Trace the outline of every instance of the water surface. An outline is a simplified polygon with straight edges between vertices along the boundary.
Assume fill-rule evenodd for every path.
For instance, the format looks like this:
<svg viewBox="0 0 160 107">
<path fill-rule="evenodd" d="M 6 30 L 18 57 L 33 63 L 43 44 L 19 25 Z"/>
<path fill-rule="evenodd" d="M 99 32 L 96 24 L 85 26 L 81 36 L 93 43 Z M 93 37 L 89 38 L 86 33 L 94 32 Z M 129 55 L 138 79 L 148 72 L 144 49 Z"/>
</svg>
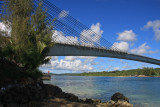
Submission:
<svg viewBox="0 0 160 107">
<path fill-rule="evenodd" d="M 49 81 L 45 80 L 44 83 L 49 84 L 51 84 L 59 86 L 62 90 L 66 92 L 75 94 L 76 95 L 80 98 L 86 98 L 101 99 L 102 101 L 106 101 L 110 100 L 110 98 L 114 93 L 118 92 L 122 93 L 129 98 L 129 99 L 132 104 L 144 107 L 160 107 L 160 78 L 158 77 L 98 77 L 80 76 L 52 76 L 51 80 Z"/>
</svg>

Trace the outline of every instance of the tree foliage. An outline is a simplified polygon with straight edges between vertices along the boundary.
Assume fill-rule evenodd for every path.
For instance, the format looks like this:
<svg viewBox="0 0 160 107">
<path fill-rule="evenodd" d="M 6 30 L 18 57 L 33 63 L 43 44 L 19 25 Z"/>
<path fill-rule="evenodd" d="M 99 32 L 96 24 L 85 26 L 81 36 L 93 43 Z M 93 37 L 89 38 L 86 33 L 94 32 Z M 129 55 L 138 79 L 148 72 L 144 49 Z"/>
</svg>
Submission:
<svg viewBox="0 0 160 107">
<path fill-rule="evenodd" d="M 50 48 L 54 45 L 52 41 L 53 27 L 50 23 L 50 20 L 47 19 L 47 13 L 43 6 L 42 1 L 37 4 L 35 4 L 34 0 L 2 0 L 5 2 L 3 7 L 4 7 L 5 12 L 0 19 L 5 26 L 9 29 L 11 29 L 11 32 L 7 33 L 9 32 L 0 31 L 0 58 L 4 58 L 14 63 L 21 68 L 25 68 L 27 72 L 28 71 L 32 72 L 37 71 L 38 67 L 43 64 L 48 62 L 50 58 L 48 57 L 47 56 L 47 52 L 48 54 Z"/>
<path fill-rule="evenodd" d="M 106 72 L 108 71 L 98 72 L 93 72 L 87 73 L 73 74 L 65 74 L 67 75 L 71 75 L 75 76 L 73 75 L 78 76 L 136 76 L 140 75 L 151 76 L 160 76 L 160 69 L 158 68 L 155 69 L 151 68 L 144 68 L 142 69 L 136 69 L 130 70 L 118 71 L 114 71 Z"/>
</svg>

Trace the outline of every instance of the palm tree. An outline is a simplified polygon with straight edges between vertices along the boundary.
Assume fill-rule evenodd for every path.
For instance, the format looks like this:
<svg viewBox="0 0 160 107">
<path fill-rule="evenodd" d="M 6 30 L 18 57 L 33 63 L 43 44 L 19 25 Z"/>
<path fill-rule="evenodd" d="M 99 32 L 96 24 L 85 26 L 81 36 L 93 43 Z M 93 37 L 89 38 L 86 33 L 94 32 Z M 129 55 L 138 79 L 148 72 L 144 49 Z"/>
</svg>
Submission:
<svg viewBox="0 0 160 107">
<path fill-rule="evenodd" d="M 47 63 L 50 59 L 50 57 L 47 57 L 47 52 L 48 54 L 49 50 L 54 44 L 52 41 L 53 30 L 53 26 L 49 23 L 50 21 L 47 17 L 47 13 L 48 12 L 44 11 L 42 2 L 39 2 L 38 5 L 34 3 L 34 0 L 2 0 L 5 2 L 4 5 L 5 14 L 1 18 L 4 24 L 12 29 L 10 33 L 8 34 L 1 31 L 0 32 L 0 56 L 13 62 L 18 66 L 21 68 L 25 68 L 27 72 L 37 72 L 40 65 Z"/>
</svg>

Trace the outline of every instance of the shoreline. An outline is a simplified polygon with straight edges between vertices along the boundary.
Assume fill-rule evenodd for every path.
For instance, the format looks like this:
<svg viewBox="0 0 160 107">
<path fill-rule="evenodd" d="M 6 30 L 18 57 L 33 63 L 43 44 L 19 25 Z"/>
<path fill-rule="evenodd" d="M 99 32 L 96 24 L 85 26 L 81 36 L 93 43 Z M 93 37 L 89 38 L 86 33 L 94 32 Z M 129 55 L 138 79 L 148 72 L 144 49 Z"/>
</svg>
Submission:
<svg viewBox="0 0 160 107">
<path fill-rule="evenodd" d="M 32 81 L 28 84 L 11 84 L 5 87 L 1 87 L 0 92 L 0 107 L 14 107 L 18 106 L 23 107 L 30 107 L 34 106 L 35 107 L 63 107 L 84 107 L 82 106 L 89 107 L 130 107 L 134 107 L 132 106 L 134 105 L 129 103 L 129 99 L 122 94 L 120 93 L 115 93 L 115 94 L 111 96 L 111 100 L 110 101 L 102 102 L 98 99 L 91 99 L 89 98 L 83 99 L 77 98 L 79 97 L 71 93 L 67 93 L 62 91 L 62 89 L 57 86 L 48 84 L 44 84 L 42 80 L 38 82 L 34 82 L 31 79 L 26 80 L 28 81 Z"/>
<path fill-rule="evenodd" d="M 64 75 L 66 74 L 62 75 L 64 74 L 60 75 L 62 74 L 59 75 L 55 74 L 57 75 L 52 74 L 55 76 L 86 76 L 91 77 L 89 76 L 96 77 L 160 77 L 160 76 L 143 76 L 145 75 L 141 76 L 97 76 L 99 75 L 95 76 L 97 75 L 92 76 L 94 75 Z"/>
</svg>

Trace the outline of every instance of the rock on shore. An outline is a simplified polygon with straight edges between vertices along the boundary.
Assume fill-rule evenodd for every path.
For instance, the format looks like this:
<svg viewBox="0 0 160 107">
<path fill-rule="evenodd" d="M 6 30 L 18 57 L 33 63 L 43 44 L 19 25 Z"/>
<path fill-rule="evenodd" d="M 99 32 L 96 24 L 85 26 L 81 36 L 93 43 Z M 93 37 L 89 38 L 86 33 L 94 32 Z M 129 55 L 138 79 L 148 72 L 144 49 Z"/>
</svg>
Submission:
<svg viewBox="0 0 160 107">
<path fill-rule="evenodd" d="M 111 98 L 111 101 L 106 102 L 102 103 L 100 100 L 86 99 L 84 100 L 80 99 L 76 96 L 74 94 L 68 93 L 63 92 L 62 89 L 56 86 L 47 84 L 44 84 L 41 82 L 37 83 L 24 85 L 20 84 L 9 85 L 8 87 L 4 87 L 0 89 L 0 107 L 133 107 L 133 105 L 129 103 L 129 102 L 128 98 L 123 95 L 124 94 L 118 93 L 114 94 Z"/>
</svg>

